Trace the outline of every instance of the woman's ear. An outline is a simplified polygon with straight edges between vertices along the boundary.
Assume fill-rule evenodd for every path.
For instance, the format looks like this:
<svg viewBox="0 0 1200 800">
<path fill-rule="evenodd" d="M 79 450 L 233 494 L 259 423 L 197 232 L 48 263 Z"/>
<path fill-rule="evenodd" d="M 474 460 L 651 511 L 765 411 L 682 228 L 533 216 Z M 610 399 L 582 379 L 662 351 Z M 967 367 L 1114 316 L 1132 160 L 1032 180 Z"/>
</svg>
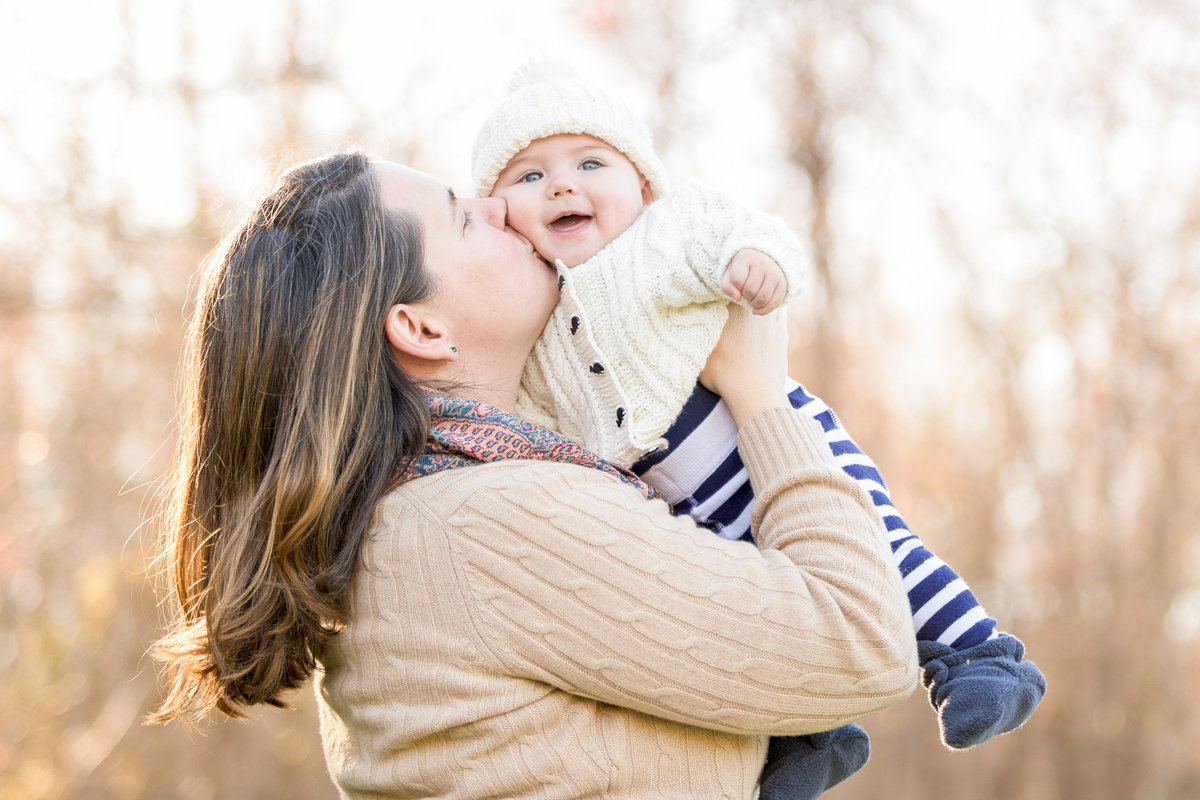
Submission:
<svg viewBox="0 0 1200 800">
<path fill-rule="evenodd" d="M 398 356 L 407 360 L 414 359 L 427 362 L 440 361 L 456 361 L 458 357 L 456 348 L 450 340 L 449 331 L 437 315 L 416 305 L 398 304 L 391 307 L 385 319 L 385 332 L 389 343 Z"/>
</svg>

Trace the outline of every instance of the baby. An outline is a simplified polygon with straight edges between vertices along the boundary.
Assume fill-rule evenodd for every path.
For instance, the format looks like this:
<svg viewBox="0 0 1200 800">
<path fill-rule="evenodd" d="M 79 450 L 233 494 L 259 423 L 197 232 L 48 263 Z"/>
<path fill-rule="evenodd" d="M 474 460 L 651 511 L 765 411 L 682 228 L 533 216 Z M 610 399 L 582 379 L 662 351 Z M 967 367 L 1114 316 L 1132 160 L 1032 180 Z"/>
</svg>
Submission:
<svg viewBox="0 0 1200 800">
<path fill-rule="evenodd" d="M 521 416 L 575 439 L 601 457 L 635 471 L 656 487 L 673 506 L 726 538 L 750 538 L 751 488 L 736 451 L 737 429 L 723 403 L 696 380 L 727 319 L 729 302 L 742 302 L 758 313 L 770 313 L 799 290 L 806 254 L 796 236 L 777 218 L 741 207 L 695 180 L 670 193 L 647 128 L 619 102 L 591 86 L 567 78 L 518 86 L 484 123 L 473 151 L 473 171 L 479 195 L 501 197 L 507 202 L 508 222 L 558 269 L 561 299 L 526 368 L 517 410 Z M 921 544 L 894 509 L 880 471 L 847 435 L 828 406 L 792 381 L 788 388 L 792 405 L 819 420 L 842 467 L 865 488 L 891 533 L 891 546 L 912 606 L 923 680 L 939 718 L 943 743 L 955 748 L 972 747 L 1021 725 L 1034 711 L 1045 691 L 1044 678 L 1016 638 L 999 632 L 963 580 Z M 760 789 L 763 799 L 815 797 L 861 767 L 870 753 L 866 732 L 852 724 L 823 734 L 772 739 Z"/>
</svg>

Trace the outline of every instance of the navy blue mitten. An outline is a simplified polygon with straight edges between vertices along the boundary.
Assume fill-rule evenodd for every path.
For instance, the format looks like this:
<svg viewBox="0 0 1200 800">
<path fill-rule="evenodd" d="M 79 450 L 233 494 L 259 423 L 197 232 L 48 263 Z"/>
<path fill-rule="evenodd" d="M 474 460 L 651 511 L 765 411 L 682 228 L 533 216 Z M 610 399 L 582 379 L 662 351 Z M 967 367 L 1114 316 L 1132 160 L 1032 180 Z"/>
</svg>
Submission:
<svg viewBox="0 0 1200 800">
<path fill-rule="evenodd" d="M 861 727 L 851 724 L 829 731 L 801 736 L 775 737 L 770 738 L 767 760 L 761 777 L 759 799 L 764 800 L 814 800 L 826 790 L 860 769 L 868 761 L 870 750 L 869 736 Z"/>
<path fill-rule="evenodd" d="M 1045 678 L 1034 662 L 1023 660 L 1024 646 L 1017 638 L 1002 634 L 974 646 L 957 651 L 938 642 L 918 641 L 918 655 L 922 670 L 922 685 L 928 689 L 931 703 L 938 713 L 942 739 L 947 746 L 957 749 L 970 748 L 1018 727 L 1030 717 L 1040 702 L 1046 690 Z"/>
</svg>

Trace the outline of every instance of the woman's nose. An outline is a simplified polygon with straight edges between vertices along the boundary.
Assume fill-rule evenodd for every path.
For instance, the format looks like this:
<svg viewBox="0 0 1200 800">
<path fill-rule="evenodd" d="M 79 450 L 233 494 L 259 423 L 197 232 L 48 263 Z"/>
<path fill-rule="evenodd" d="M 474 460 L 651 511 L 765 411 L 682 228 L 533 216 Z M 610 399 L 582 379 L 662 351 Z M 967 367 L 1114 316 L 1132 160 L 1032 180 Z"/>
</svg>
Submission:
<svg viewBox="0 0 1200 800">
<path fill-rule="evenodd" d="M 500 197 L 489 197 L 480 200 L 483 218 L 486 223 L 498 229 L 504 229 L 506 225 L 507 209 L 506 201 Z"/>
</svg>

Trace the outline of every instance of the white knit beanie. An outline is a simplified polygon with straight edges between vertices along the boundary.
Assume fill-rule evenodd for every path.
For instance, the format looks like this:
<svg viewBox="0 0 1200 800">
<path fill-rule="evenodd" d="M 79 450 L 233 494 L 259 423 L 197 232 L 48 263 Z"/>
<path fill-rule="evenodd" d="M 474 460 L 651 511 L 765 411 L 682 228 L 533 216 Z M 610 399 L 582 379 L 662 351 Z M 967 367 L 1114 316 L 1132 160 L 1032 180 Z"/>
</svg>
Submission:
<svg viewBox="0 0 1200 800">
<path fill-rule="evenodd" d="M 472 156 L 472 171 L 478 197 L 489 196 L 499 175 L 511 160 L 533 141 L 559 134 L 587 134 L 602 140 L 628 157 L 648 182 L 655 200 L 663 197 L 667 189 L 665 170 L 654 150 L 650 131 L 641 119 L 622 103 L 598 89 L 573 78 L 531 79 L 520 71 L 514 78 L 509 94 L 484 123 L 477 137 Z"/>
</svg>

